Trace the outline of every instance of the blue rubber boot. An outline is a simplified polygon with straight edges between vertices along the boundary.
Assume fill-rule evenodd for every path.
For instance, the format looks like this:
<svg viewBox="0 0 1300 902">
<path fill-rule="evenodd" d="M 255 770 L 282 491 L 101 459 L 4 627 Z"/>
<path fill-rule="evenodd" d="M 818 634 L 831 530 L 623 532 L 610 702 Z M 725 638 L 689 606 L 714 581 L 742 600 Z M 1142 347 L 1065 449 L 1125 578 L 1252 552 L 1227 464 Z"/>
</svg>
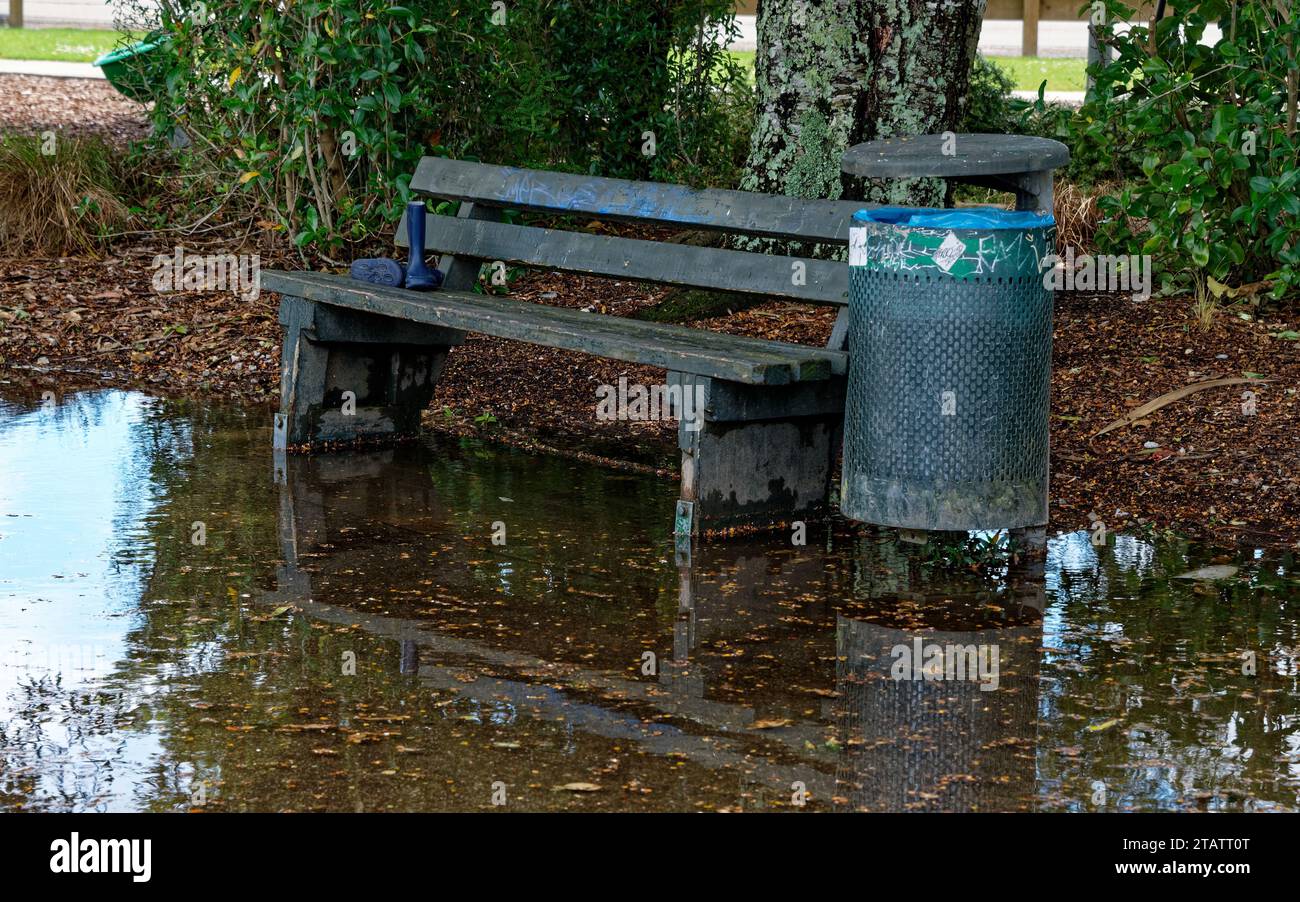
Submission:
<svg viewBox="0 0 1300 902">
<path fill-rule="evenodd" d="M 353 261 L 350 268 L 350 274 L 353 279 L 383 286 L 394 287 L 402 287 L 405 281 L 406 269 L 400 262 L 387 258 L 366 258 Z"/>
<path fill-rule="evenodd" d="M 413 201 L 408 203 L 407 212 L 408 240 L 408 260 L 405 284 L 406 289 L 417 291 L 432 291 L 440 287 L 443 281 L 443 275 L 440 270 L 426 266 L 424 258 L 425 254 L 425 222 L 426 206 L 423 201 Z"/>
</svg>

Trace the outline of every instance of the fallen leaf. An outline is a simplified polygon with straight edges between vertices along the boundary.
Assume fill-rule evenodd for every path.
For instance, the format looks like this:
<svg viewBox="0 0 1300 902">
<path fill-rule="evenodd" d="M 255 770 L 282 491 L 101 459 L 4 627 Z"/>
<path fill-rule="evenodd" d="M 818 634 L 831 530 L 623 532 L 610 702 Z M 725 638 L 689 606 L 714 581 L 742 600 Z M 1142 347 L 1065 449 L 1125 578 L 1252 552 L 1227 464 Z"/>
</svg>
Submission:
<svg viewBox="0 0 1300 902">
<path fill-rule="evenodd" d="M 555 787 L 555 791 L 584 792 L 595 792 L 600 791 L 602 787 L 594 783 L 574 782 Z"/>
<path fill-rule="evenodd" d="M 1227 579 L 1237 574 L 1239 568 L 1232 565 L 1219 564 L 1200 568 L 1176 575 L 1172 579 L 1199 580 L 1205 580 L 1209 581 Z"/>
</svg>

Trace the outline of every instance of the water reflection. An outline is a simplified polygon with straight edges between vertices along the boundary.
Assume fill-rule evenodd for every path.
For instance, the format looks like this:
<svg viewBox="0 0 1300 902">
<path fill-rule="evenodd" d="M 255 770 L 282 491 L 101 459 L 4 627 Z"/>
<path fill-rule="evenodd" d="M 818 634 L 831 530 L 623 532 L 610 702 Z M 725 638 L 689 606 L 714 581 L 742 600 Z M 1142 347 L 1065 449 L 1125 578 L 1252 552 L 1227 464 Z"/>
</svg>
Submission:
<svg viewBox="0 0 1300 902">
<path fill-rule="evenodd" d="M 674 485 L 465 442 L 440 441 L 364 453 L 273 459 L 262 412 L 218 409 L 118 392 L 74 393 L 53 406 L 15 392 L 0 412 L 0 632 L 7 655 L 0 691 L 0 808 L 490 810 L 497 782 L 517 809 L 758 809 L 923 810 L 1295 808 L 1300 780 L 1294 561 L 1232 552 L 1243 577 L 1221 584 L 1171 582 L 1168 576 L 1215 559 L 1216 551 L 1121 536 L 1099 550 L 1082 534 L 1053 539 L 1047 560 L 990 574 L 940 572 L 893 539 L 835 529 L 790 547 L 783 536 L 676 550 L 668 533 Z M 974 674 L 898 680 L 900 653 L 920 646 L 976 653 Z M 59 645 L 96 647 L 89 660 L 44 654 Z M 1256 653 L 1255 674 L 1242 674 L 1242 653 Z"/>
<path fill-rule="evenodd" d="M 157 752 L 152 736 L 126 736 L 114 728 L 122 706 L 88 701 L 95 686 L 131 653 L 127 632 L 136 615 L 145 576 L 135 544 L 156 503 L 147 459 L 133 435 L 148 419 L 154 403 L 144 395 L 86 392 L 62 400 L 30 394 L 0 403 L 0 715 L 0 806 L 31 796 L 43 797 L 59 808 L 112 798 L 113 786 L 101 763 L 126 757 L 142 762 Z"/>
<path fill-rule="evenodd" d="M 1016 561 L 998 582 L 921 573 L 898 545 L 879 541 L 863 543 L 854 591 L 871 605 L 871 613 L 858 618 L 840 616 L 837 626 L 837 673 L 842 731 L 850 739 L 840 763 L 841 798 L 845 808 L 890 811 L 979 811 L 1032 806 L 1035 794 L 1044 574 L 1042 561 Z"/>
</svg>

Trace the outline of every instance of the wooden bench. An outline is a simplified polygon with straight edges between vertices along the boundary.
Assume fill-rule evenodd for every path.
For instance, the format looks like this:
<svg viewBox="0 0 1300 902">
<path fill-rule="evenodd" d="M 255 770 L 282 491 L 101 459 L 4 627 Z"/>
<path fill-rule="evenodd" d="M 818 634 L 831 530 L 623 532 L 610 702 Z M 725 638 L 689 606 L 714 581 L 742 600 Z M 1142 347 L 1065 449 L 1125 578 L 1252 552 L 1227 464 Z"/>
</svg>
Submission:
<svg viewBox="0 0 1300 902">
<path fill-rule="evenodd" d="M 277 449 L 382 435 L 416 433 L 449 351 L 472 332 L 665 368 L 670 385 L 703 392 L 703 422 L 694 430 L 681 423 L 682 482 L 677 521 L 678 534 L 742 524 L 786 522 L 816 515 L 825 508 L 840 436 L 845 382 L 848 275 L 845 263 L 540 228 L 503 222 L 502 210 L 577 216 L 824 244 L 846 245 L 852 215 L 861 202 L 818 200 L 563 174 L 425 157 L 410 183 L 414 193 L 461 203 L 458 216 L 426 215 L 427 250 L 442 253 L 443 290 L 419 293 L 361 283 L 341 274 L 266 272 L 261 285 L 282 295 L 282 398 L 274 429 Z M 827 348 L 750 338 L 528 303 L 472 292 L 482 265 L 499 263 L 838 306 L 841 313 Z M 405 245 L 405 221 L 397 228 L 397 244 Z"/>
</svg>

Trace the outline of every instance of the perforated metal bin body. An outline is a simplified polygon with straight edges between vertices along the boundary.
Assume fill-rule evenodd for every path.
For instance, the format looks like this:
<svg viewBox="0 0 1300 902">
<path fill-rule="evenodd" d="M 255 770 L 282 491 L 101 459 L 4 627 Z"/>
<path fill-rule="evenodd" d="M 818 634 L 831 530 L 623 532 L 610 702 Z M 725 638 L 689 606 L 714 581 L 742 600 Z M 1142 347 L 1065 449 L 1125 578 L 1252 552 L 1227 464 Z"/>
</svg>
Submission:
<svg viewBox="0 0 1300 902">
<path fill-rule="evenodd" d="M 878 525 L 925 530 L 996 530 L 1048 523 L 1049 414 L 1053 293 L 1043 284 L 1043 260 L 1054 251 L 1054 227 L 1047 216 L 1035 227 L 984 229 L 920 227 L 862 220 L 859 213 L 850 235 L 850 363 L 845 423 L 841 511 L 846 517 Z"/>
</svg>

